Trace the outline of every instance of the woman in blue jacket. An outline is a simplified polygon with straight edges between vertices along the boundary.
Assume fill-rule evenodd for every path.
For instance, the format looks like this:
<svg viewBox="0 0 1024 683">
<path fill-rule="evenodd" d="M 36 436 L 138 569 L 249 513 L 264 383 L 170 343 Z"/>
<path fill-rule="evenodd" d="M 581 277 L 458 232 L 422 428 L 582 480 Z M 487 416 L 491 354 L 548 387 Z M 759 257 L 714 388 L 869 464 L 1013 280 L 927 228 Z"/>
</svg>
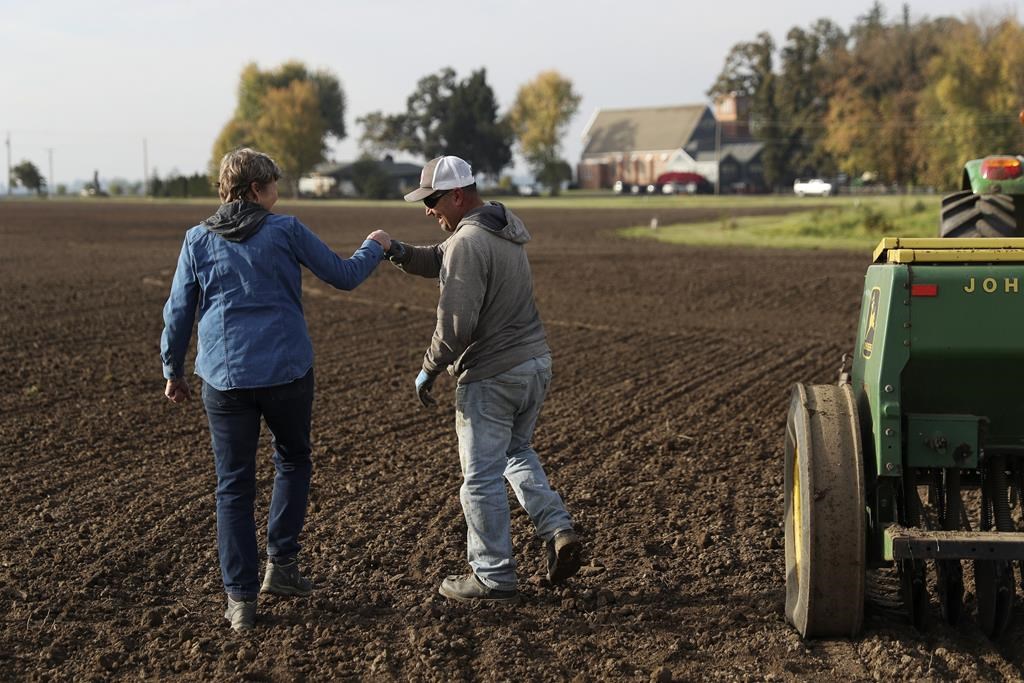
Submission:
<svg viewBox="0 0 1024 683">
<path fill-rule="evenodd" d="M 325 282 L 341 290 L 352 290 L 368 277 L 390 247 L 389 235 L 374 230 L 348 260 L 338 256 L 295 217 L 270 213 L 278 198 L 279 167 L 269 156 L 244 147 L 226 155 L 221 162 L 218 187 L 222 204 L 217 213 L 187 232 L 165 307 L 161 351 L 167 398 L 176 403 L 191 397 L 183 366 L 194 322 L 198 317 L 198 348 L 194 371 L 202 380 L 202 396 L 210 427 L 218 482 L 216 494 L 219 559 L 228 602 L 225 616 L 236 631 L 252 629 L 255 622 L 257 594 L 309 595 L 313 585 L 300 574 L 297 559 L 308 499 L 311 471 L 310 423 L 314 388 L 312 347 L 301 306 L 301 265 Z M 276 471 L 267 527 L 267 567 L 261 586 L 258 575 L 258 554 L 254 513 L 256 452 L 263 418 L 272 433 Z"/>
</svg>

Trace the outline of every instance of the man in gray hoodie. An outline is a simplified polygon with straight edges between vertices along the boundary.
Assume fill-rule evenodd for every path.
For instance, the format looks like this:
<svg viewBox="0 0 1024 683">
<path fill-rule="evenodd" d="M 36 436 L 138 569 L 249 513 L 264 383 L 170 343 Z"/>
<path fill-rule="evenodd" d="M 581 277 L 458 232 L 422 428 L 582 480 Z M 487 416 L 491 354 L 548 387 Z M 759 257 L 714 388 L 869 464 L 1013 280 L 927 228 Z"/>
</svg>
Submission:
<svg viewBox="0 0 1024 683">
<path fill-rule="evenodd" d="M 437 376 L 446 369 L 457 378 L 456 426 L 463 479 L 460 495 L 467 526 L 467 554 L 472 573 L 448 576 L 438 589 L 443 596 L 460 601 L 514 602 L 518 599 L 507 493 L 503 479 L 508 481 L 546 546 L 548 579 L 555 584 L 573 576 L 580 567 L 581 546 L 560 495 L 551 489 L 531 439 L 551 378 L 551 356 L 534 298 L 531 272 L 524 245 L 531 238 L 522 221 L 500 203 L 481 200 L 470 165 L 456 156 L 441 156 L 430 161 L 422 170 L 420 187 L 404 197 L 409 202 L 423 201 L 427 213 L 451 236 L 432 246 L 411 246 L 393 240 L 389 258 L 407 273 L 441 280 L 436 327 L 415 384 L 417 397 L 426 407 L 437 404 L 430 391 Z"/>
</svg>

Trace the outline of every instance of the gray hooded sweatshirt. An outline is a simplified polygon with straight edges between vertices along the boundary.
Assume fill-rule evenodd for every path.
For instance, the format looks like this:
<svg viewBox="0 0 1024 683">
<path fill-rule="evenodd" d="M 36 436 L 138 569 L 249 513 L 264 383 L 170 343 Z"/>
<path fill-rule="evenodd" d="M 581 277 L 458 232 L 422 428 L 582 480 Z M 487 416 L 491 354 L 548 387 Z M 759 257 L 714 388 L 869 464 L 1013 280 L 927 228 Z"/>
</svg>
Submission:
<svg viewBox="0 0 1024 683">
<path fill-rule="evenodd" d="M 493 377 L 527 360 L 550 353 L 534 298 L 532 276 L 524 245 L 531 238 L 522 221 L 499 202 L 489 202 L 463 217 L 452 235 L 442 243 L 423 247 L 405 246 L 406 253 L 396 264 L 406 272 L 430 278 L 439 277 L 440 289 L 436 326 L 430 346 L 424 357 L 423 370 L 435 376 L 447 368 L 462 383 Z"/>
</svg>

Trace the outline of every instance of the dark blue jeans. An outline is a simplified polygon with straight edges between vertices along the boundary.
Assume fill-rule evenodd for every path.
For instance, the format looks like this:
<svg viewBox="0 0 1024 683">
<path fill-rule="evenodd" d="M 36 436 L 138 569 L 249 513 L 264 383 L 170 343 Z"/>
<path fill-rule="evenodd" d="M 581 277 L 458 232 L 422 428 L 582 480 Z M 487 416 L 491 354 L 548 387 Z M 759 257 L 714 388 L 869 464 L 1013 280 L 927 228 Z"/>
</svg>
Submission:
<svg viewBox="0 0 1024 683">
<path fill-rule="evenodd" d="M 269 558 L 280 559 L 294 557 L 300 550 L 298 539 L 304 524 L 312 469 L 310 431 L 314 381 L 312 368 L 305 376 L 288 384 L 274 387 L 220 391 L 204 382 L 202 396 L 210 426 L 218 482 L 216 494 L 217 530 L 219 557 L 225 590 L 234 599 L 253 600 L 259 592 L 258 557 L 254 504 L 256 492 L 256 457 L 263 417 L 272 433 L 276 473 L 270 506 L 267 533 L 267 553 Z"/>
</svg>

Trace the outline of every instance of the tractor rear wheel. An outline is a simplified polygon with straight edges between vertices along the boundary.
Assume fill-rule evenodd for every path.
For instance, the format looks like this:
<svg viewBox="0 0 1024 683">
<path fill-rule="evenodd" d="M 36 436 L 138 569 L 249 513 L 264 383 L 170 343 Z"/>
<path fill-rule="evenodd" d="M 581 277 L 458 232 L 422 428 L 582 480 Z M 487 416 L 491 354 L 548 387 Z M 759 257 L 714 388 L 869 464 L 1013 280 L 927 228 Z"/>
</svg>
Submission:
<svg viewBox="0 0 1024 683">
<path fill-rule="evenodd" d="M 865 498 L 860 431 L 855 401 L 849 385 L 797 385 L 792 390 L 785 440 L 785 517 L 786 617 L 805 638 L 855 636 L 862 627 L 865 589 Z"/>
<path fill-rule="evenodd" d="M 1013 198 L 1007 195 L 998 194 L 980 195 L 965 190 L 945 196 L 942 201 L 939 237 L 1015 237 L 1021 235 L 1017 222 Z"/>
</svg>

